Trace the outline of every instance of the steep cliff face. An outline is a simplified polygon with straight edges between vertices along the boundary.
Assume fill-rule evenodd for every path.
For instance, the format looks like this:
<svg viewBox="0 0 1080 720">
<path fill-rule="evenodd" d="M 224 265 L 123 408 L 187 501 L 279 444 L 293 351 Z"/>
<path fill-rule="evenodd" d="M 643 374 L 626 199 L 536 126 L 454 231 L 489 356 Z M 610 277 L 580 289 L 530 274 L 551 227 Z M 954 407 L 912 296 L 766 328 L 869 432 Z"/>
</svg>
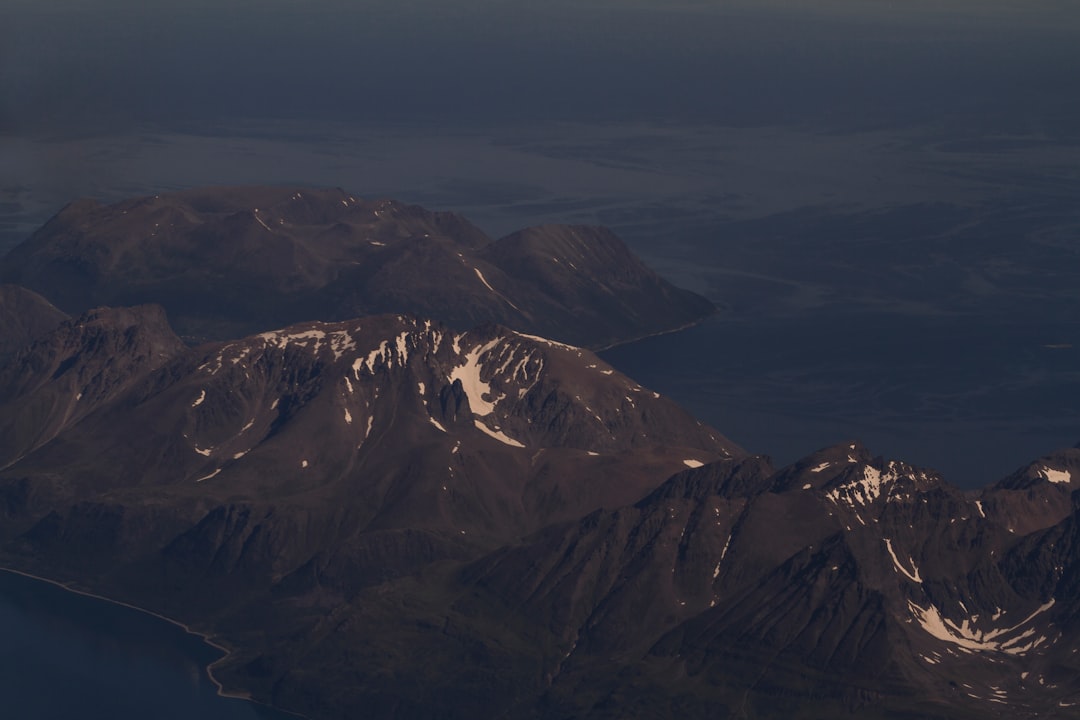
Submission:
<svg viewBox="0 0 1080 720">
<path fill-rule="evenodd" d="M 99 305 L 161 304 L 181 334 L 194 340 L 225 339 L 311 319 L 331 321 L 372 314 L 409 312 L 443 321 L 460 331 L 488 322 L 595 348 L 686 325 L 710 314 L 714 308 L 706 299 L 670 285 L 642 264 L 613 233 L 599 228 L 562 226 L 532 228 L 494 242 L 460 216 L 386 200 L 366 201 L 339 190 L 252 187 L 202 189 L 131 200 L 108 206 L 91 201 L 74 202 L 0 262 L 0 278 L 40 291 L 67 312 L 78 313 Z"/>
</svg>

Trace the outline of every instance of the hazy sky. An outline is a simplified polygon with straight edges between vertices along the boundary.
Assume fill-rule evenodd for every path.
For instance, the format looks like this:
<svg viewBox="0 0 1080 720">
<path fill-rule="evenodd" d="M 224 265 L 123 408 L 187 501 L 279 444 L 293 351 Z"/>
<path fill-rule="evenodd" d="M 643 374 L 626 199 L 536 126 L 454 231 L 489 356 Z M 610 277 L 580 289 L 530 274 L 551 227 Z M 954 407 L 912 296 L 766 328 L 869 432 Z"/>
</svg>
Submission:
<svg viewBox="0 0 1080 720">
<path fill-rule="evenodd" d="M 1080 66 L 1073 49 L 1080 25 L 1076 3 L 932 2 L 897 3 L 876 1 L 819 3 L 745 2 L 573 2 L 526 3 L 519 0 L 352 2 L 194 2 L 173 4 L 124 2 L 7 2 L 0 15 L 0 97 L 4 100 L 0 129 L 9 132 L 112 130 L 148 121 L 184 126 L 237 117 L 293 117 L 434 125 L 566 120 L 637 120 L 747 124 L 797 123 L 846 128 L 983 114 L 989 123 L 1015 129 L 1025 121 L 1003 111 L 1023 105 L 1063 131 L 1077 118 L 1077 94 L 1066 91 Z"/>
</svg>

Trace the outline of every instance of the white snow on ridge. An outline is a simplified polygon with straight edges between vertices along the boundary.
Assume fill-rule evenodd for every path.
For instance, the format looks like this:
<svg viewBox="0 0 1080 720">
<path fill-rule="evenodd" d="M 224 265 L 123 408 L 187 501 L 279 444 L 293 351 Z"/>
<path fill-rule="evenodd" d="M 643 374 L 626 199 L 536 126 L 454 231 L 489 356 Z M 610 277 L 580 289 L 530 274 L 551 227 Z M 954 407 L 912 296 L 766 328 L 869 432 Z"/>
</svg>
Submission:
<svg viewBox="0 0 1080 720">
<path fill-rule="evenodd" d="M 406 366 L 410 354 L 409 341 L 412 337 L 414 347 L 417 339 L 408 331 L 403 331 L 396 336 L 392 343 L 387 340 L 380 341 L 379 346 L 369 352 L 365 358 L 356 358 L 351 366 L 355 379 L 360 380 L 360 370 L 366 367 L 368 374 L 374 374 L 374 369 L 377 361 L 381 359 L 386 365 L 391 366 L 396 362 L 398 366 Z"/>
<path fill-rule="evenodd" d="M 313 329 L 298 333 L 285 333 L 278 331 L 273 331 L 260 334 L 256 337 L 263 340 L 266 344 L 275 346 L 280 349 L 284 350 L 290 342 L 295 342 L 306 345 L 308 342 L 313 340 L 315 344 L 314 349 L 317 352 L 327 334 L 321 330 Z"/>
<path fill-rule="evenodd" d="M 355 341 L 347 331 L 338 332 L 332 333 L 330 339 L 330 346 L 335 360 L 339 360 L 346 352 L 355 349 Z"/>
<path fill-rule="evenodd" d="M 501 293 L 493 288 L 479 269 L 474 267 L 473 269 L 475 274 L 487 289 L 516 310 L 521 311 L 511 300 Z"/>
<path fill-rule="evenodd" d="M 895 568 L 907 578 L 916 583 L 922 584 L 921 576 L 917 567 L 909 556 L 909 561 L 913 567 L 913 572 L 909 572 L 899 561 L 893 549 L 891 539 L 884 539 L 887 549 L 892 559 Z"/>
<path fill-rule="evenodd" d="M 551 346 L 563 349 L 575 351 L 580 351 L 580 348 L 570 345 L 545 338 L 520 332 L 514 331 L 518 336 Z"/>
<path fill-rule="evenodd" d="M 473 268 L 474 272 L 479 279 L 483 284 L 486 287 L 492 292 L 497 294 L 497 292 L 488 282 L 482 273 L 478 268 Z"/>
<path fill-rule="evenodd" d="M 474 419 L 474 425 L 480 430 L 491 437 L 509 446 L 513 447 L 524 448 L 525 445 L 499 431 L 490 429 L 482 422 L 478 419 Z"/>
<path fill-rule="evenodd" d="M 258 214 L 259 211 L 258 208 L 255 208 L 253 213 L 255 218 L 263 227 L 269 231 L 271 229 L 261 218 Z"/>
<path fill-rule="evenodd" d="M 1046 642 L 1046 637 L 1034 637 L 1036 633 L 1033 627 L 1019 633 L 1020 628 L 1030 622 L 1037 616 L 1049 609 L 1056 603 L 1052 599 L 1019 623 L 1010 627 L 983 631 L 974 629 L 966 618 L 960 625 L 944 617 L 938 608 L 932 604 L 924 608 L 909 600 L 908 605 L 914 620 L 929 634 L 938 639 L 968 650 L 984 652 L 989 651 L 1003 652 L 1015 655 L 1022 655 Z M 999 639 L 1005 636 L 1013 636 L 1009 639 Z"/>
<path fill-rule="evenodd" d="M 823 471 L 829 467 L 833 463 L 827 462 L 823 462 L 810 470 L 810 472 L 819 473 Z"/>
<path fill-rule="evenodd" d="M 1067 484 L 1071 482 L 1071 473 L 1067 471 L 1058 470 L 1044 466 L 1039 470 L 1039 474 L 1045 479 L 1052 483 Z"/>
<path fill-rule="evenodd" d="M 899 478 L 899 474 L 895 470 L 895 463 L 890 462 L 887 469 L 884 473 L 870 466 L 864 466 L 861 479 L 854 476 L 843 485 L 834 488 L 825 495 L 839 505 L 842 500 L 852 508 L 858 505 L 870 505 L 882 495 L 890 484 Z"/>
<path fill-rule="evenodd" d="M 704 463 L 698 460 L 694 459 L 684 459 L 683 462 L 687 467 L 692 468 L 698 468 L 703 467 Z"/>
<path fill-rule="evenodd" d="M 466 354 L 464 363 L 454 368 L 450 374 L 450 383 L 460 379 L 464 391 L 469 399 L 470 407 L 474 414 L 480 416 L 486 416 L 492 414 L 495 409 L 494 402 L 487 399 L 483 396 L 491 397 L 491 389 L 489 384 L 481 380 L 482 364 L 479 359 L 501 341 L 497 338 L 481 346 L 476 347 Z"/>
</svg>

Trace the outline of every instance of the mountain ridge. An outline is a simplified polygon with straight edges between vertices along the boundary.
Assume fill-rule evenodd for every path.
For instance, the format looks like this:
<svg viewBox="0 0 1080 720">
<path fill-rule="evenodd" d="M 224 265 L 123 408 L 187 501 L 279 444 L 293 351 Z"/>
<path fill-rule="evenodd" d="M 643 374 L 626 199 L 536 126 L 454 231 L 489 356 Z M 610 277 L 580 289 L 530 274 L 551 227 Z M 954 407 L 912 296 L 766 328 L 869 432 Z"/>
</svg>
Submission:
<svg viewBox="0 0 1080 720">
<path fill-rule="evenodd" d="M 180 334 L 193 340 L 222 340 L 309 320 L 336 321 L 366 315 L 407 311 L 440 320 L 460 330 L 490 321 L 582 346 L 600 348 L 689 325 L 716 311 L 704 297 L 676 288 L 649 269 L 608 229 L 590 226 L 541 226 L 492 240 L 461 216 L 388 200 L 362 200 L 342 190 L 253 186 L 188 190 L 105 205 L 87 199 L 70 204 L 0 261 L 0 278 L 42 293 L 68 313 L 77 314 L 97 305 L 163 304 Z"/>
<path fill-rule="evenodd" d="M 876 455 L 856 440 L 826 447 L 782 468 L 743 449 L 584 349 L 536 330 L 574 322 L 591 344 L 675 322 L 679 299 L 607 230 L 569 226 L 540 227 L 492 241 L 459 217 L 385 201 L 361 201 L 341 191 L 228 187 L 116 203 L 75 202 L 4 263 L 4 273 L 40 270 L 76 308 L 121 276 L 117 297 L 165 302 L 64 312 L 23 287 L 0 287 L 0 329 L 11 328 L 0 373 L 0 563 L 173 617 L 231 648 L 214 673 L 225 686 L 314 718 L 649 717 L 1069 718 L 1080 705 L 1080 594 L 1080 447 L 1051 452 L 978 491 L 960 491 L 934 471 Z M 268 324 L 280 314 L 365 307 L 372 297 L 395 307 L 391 313 Z M 404 307 L 417 296 L 458 319 L 445 323 Z M 194 333 L 174 333 L 170 301 L 187 308 Z M 193 334 L 220 334 L 247 322 L 253 331 L 192 345 Z M 248 303 L 231 319 L 211 312 L 230 298 Z M 260 284 L 281 282 L 280 297 L 261 295 Z M 492 323 L 496 309 L 514 323 Z"/>
</svg>

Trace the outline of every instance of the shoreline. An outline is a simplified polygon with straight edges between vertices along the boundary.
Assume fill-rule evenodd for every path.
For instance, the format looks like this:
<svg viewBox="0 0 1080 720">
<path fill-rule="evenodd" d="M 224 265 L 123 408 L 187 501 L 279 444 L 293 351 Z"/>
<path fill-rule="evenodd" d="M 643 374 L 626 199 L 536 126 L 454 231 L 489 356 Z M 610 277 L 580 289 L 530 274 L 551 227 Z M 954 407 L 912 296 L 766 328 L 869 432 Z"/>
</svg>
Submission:
<svg viewBox="0 0 1080 720">
<path fill-rule="evenodd" d="M 706 322 L 711 318 L 716 317 L 720 312 L 719 307 L 711 313 L 695 320 L 673 328 L 643 335 L 615 343 L 595 349 L 589 348 L 590 352 L 597 354 L 619 347 L 639 342 L 648 339 L 676 333 L 698 326 Z"/>
<path fill-rule="evenodd" d="M 70 593 L 102 601 L 147 615 L 166 622 L 181 629 L 188 634 L 194 636 L 207 645 L 221 652 L 221 656 L 204 667 L 204 671 L 216 690 L 216 695 L 223 698 L 241 700 L 304 720 L 311 720 L 306 716 L 265 703 L 255 699 L 248 693 L 230 692 L 225 689 L 223 684 L 214 676 L 213 668 L 231 655 L 233 651 L 213 639 L 209 634 L 198 631 L 180 621 L 124 601 L 118 600 L 72 586 L 56 580 L 13 568 L 0 566 L 0 571 L 42 582 Z"/>
</svg>

